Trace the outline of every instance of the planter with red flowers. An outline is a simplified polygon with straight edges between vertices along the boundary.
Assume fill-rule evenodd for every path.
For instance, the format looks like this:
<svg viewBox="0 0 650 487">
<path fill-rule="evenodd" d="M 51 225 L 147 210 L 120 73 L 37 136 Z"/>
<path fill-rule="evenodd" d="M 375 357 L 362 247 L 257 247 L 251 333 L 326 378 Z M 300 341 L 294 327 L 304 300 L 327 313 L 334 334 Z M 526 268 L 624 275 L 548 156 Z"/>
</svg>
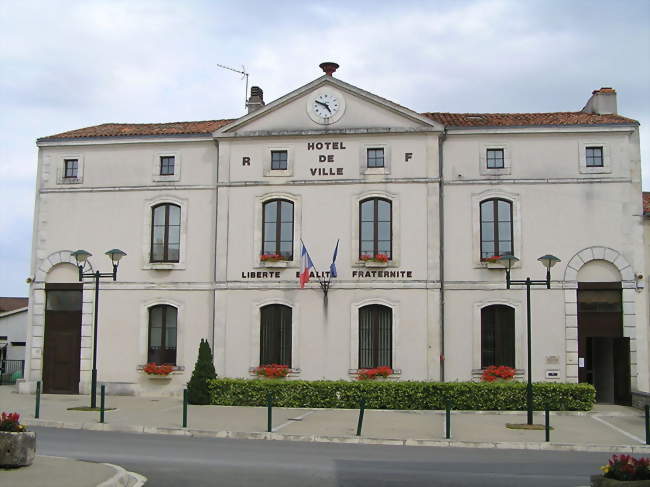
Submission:
<svg viewBox="0 0 650 487">
<path fill-rule="evenodd" d="M 167 380 L 171 380 L 172 376 L 171 374 L 175 369 L 173 365 L 163 364 L 149 363 L 143 366 L 142 370 L 146 377 L 153 380 L 159 380 L 163 381 Z"/>
<path fill-rule="evenodd" d="M 481 263 L 482 267 L 489 269 L 498 269 L 502 270 L 504 269 L 503 265 L 498 260 L 502 257 L 498 255 L 494 255 L 496 256 L 493 256 L 481 258 Z"/>
<path fill-rule="evenodd" d="M 285 257 L 279 254 L 261 254 L 260 257 L 260 262 L 262 266 L 267 267 L 274 267 L 279 268 L 287 267 L 290 261 Z"/>
<path fill-rule="evenodd" d="M 514 368 L 507 366 L 497 366 L 493 365 L 483 369 L 481 380 L 485 382 L 499 382 L 510 381 L 514 379 L 516 372 Z"/>
<path fill-rule="evenodd" d="M 591 487 L 646 487 L 650 486 L 650 458 L 635 458 L 629 455 L 622 454 L 620 455 L 613 455 L 608 462 L 608 464 L 600 467 L 604 475 L 595 475 L 591 477 Z"/>
<path fill-rule="evenodd" d="M 365 254 L 361 255 L 360 260 L 366 267 L 386 267 L 390 264 L 390 259 L 388 255 L 382 253 L 378 253 L 373 255 L 371 254 Z"/>
<path fill-rule="evenodd" d="M 285 365 L 277 364 L 269 364 L 265 365 L 261 365 L 257 367 L 253 367 L 250 371 L 252 374 L 259 378 L 268 379 L 278 379 L 285 378 L 292 372 L 291 368 Z"/>
<path fill-rule="evenodd" d="M 376 368 L 364 369 L 359 369 L 357 372 L 357 380 L 368 380 L 381 381 L 386 380 L 394 374 L 393 368 L 386 366 L 381 366 Z"/>
<path fill-rule="evenodd" d="M 17 413 L 10 413 L 2 412 L 0 416 L 0 467 L 7 468 L 12 468 L 31 465 L 35 457 L 36 445 L 36 436 L 34 432 L 28 431 L 26 427 L 20 424 L 20 415 Z"/>
</svg>

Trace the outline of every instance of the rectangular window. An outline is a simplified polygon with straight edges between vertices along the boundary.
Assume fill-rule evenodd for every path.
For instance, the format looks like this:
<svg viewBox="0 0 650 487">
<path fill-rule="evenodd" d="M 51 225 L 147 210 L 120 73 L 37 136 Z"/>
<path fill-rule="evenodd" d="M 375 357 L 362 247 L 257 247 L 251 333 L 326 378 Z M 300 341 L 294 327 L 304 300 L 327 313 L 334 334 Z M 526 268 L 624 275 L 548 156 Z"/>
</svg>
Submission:
<svg viewBox="0 0 650 487">
<path fill-rule="evenodd" d="M 597 147 L 586 147 L 586 167 L 604 167 L 603 158 L 603 149 L 602 145 Z"/>
<path fill-rule="evenodd" d="M 160 156 L 160 175 L 165 176 L 174 175 L 175 171 L 175 156 Z"/>
<path fill-rule="evenodd" d="M 384 168 L 384 148 L 376 148 L 374 149 L 367 149 L 367 168 Z"/>
<path fill-rule="evenodd" d="M 292 309 L 288 306 L 277 304 L 274 304 L 261 307 L 260 342 L 260 365 L 269 365 L 274 364 L 292 367 Z"/>
<path fill-rule="evenodd" d="M 487 165 L 487 169 L 500 169 L 504 168 L 504 149 L 487 149 L 486 157 Z"/>
<path fill-rule="evenodd" d="M 271 170 L 288 170 L 288 151 L 271 151 Z"/>
<path fill-rule="evenodd" d="M 64 159 L 64 178 L 78 178 L 78 159 Z"/>
</svg>

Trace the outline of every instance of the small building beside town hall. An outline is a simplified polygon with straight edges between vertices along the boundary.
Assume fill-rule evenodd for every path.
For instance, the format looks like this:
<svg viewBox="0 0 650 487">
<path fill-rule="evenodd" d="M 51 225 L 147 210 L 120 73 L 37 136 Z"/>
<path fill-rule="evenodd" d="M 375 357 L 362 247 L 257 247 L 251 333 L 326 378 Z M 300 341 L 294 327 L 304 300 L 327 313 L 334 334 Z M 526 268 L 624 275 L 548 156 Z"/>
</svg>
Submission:
<svg viewBox="0 0 650 487">
<path fill-rule="evenodd" d="M 98 379 L 113 394 L 178 394 L 190 377 L 202 337 L 210 343 L 219 377 L 252 377 L 255 366 L 274 363 L 289 366 L 291 379 L 354 379 L 359 369 L 389 365 L 395 380 L 477 380 L 486 365 L 506 365 L 516 368 L 519 378 L 527 375 L 526 290 L 518 285 L 506 290 L 505 273 L 497 257 L 517 256 L 511 279 L 546 279 L 546 270 L 537 259 L 548 253 L 562 260 L 551 268 L 551 285 L 532 288 L 532 376 L 535 381 L 592 382 L 602 402 L 630 403 L 634 391 L 649 392 L 648 318 L 638 122 L 617 114 L 617 93 L 610 87 L 594 91 L 581 110 L 556 113 L 418 113 L 336 78 L 336 63 L 322 63 L 324 75 L 266 105 L 260 87 L 252 87 L 247 114 L 237 119 L 149 124 L 108 123 L 40 138 L 29 310 L 27 375 L 19 390 L 30 392 L 41 379 L 45 393 L 89 392 L 93 356 L 94 278 L 80 283 L 73 250 L 90 251 L 85 272 L 113 270 L 103 252 L 116 247 L 125 252 L 115 279 L 100 280 L 97 346 Z M 176 369 L 170 381 L 151 381 L 141 368 L 149 362 L 173 364 Z M 303 243 L 314 265 L 304 289 L 299 284 Z"/>
</svg>

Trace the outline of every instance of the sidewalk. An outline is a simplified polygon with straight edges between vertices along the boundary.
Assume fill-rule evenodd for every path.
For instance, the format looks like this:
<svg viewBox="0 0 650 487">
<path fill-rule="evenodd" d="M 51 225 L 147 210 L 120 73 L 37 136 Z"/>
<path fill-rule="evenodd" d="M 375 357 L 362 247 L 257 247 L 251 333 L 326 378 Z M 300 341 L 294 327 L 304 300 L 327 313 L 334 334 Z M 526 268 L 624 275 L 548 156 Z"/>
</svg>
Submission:
<svg viewBox="0 0 650 487">
<path fill-rule="evenodd" d="M 0 469 L 0 484 L 15 487 L 138 487 L 144 485 L 146 479 L 136 474 L 131 473 L 118 466 L 113 465 L 81 461 L 57 457 L 37 456 L 31 466 L 13 469 Z"/>
<path fill-rule="evenodd" d="M 591 412 L 552 412 L 550 418 L 551 427 L 550 442 L 545 442 L 545 432 L 507 429 L 506 423 L 526 423 L 526 412 L 495 412 L 453 411 L 451 418 L 451 439 L 445 439 L 445 411 L 406 411 L 366 410 L 361 437 L 356 435 L 359 410 L 273 408 L 273 433 L 267 433 L 267 409 L 256 407 L 188 406 L 188 428 L 182 428 L 182 401 L 175 398 L 162 398 L 111 396 L 106 397 L 106 406 L 117 409 L 105 412 L 105 424 L 99 424 L 99 412 L 69 411 L 69 407 L 90 406 L 89 396 L 69 395 L 41 395 L 40 419 L 34 419 L 35 395 L 18 395 L 12 386 L 0 386 L 0 410 L 20 412 L 24 424 L 80 429 L 178 435 L 282 440 L 408 445 L 596 451 L 650 455 L 650 446 L 645 446 L 645 426 L 642 411 L 624 406 L 596 405 Z M 535 424 L 544 424 L 544 413 L 536 412 Z"/>
</svg>

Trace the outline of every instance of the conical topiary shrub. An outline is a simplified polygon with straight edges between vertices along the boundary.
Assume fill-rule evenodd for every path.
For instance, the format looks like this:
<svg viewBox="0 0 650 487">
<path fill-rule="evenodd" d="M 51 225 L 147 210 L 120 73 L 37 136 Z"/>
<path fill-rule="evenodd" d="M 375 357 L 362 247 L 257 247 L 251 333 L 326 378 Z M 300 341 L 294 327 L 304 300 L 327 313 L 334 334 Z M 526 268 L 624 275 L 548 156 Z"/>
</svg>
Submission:
<svg viewBox="0 0 650 487">
<path fill-rule="evenodd" d="M 216 378 L 216 374 L 213 362 L 213 356 L 207 340 L 201 339 L 198 356 L 191 378 L 188 384 L 188 400 L 190 404 L 201 405 L 206 405 L 210 404 L 210 395 L 208 387 L 208 381 L 212 379 Z"/>
</svg>

